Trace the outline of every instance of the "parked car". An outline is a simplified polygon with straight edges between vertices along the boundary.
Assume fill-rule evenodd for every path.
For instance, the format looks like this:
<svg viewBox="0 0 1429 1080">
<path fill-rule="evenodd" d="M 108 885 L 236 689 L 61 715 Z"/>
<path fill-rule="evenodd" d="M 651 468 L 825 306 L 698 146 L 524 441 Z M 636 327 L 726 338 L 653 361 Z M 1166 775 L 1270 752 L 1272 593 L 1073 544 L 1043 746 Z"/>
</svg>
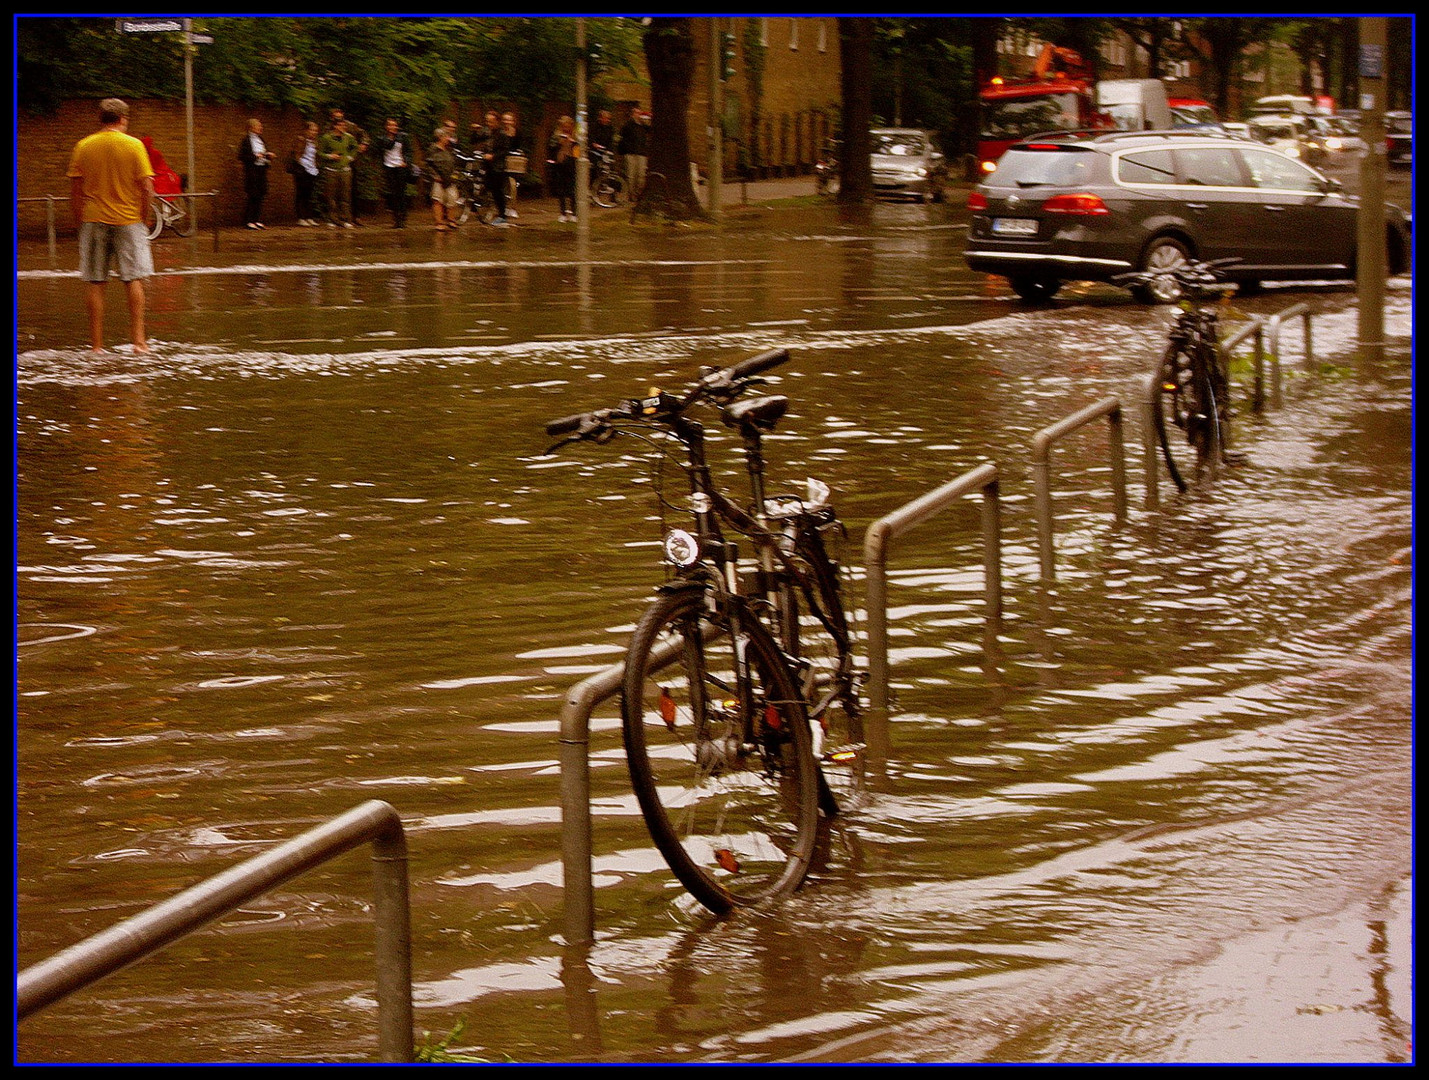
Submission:
<svg viewBox="0 0 1429 1080">
<path fill-rule="evenodd" d="M 1005 276 L 1018 296 L 1031 300 L 1049 300 L 1067 280 L 1107 281 L 1123 272 L 1171 267 L 1190 260 L 1240 259 L 1226 271 L 1231 279 L 1251 286 L 1269 280 L 1313 280 L 1353 278 L 1356 257 L 1358 200 L 1345 194 L 1338 182 L 1269 147 L 1231 138 L 1172 131 L 1038 137 L 1015 144 L 970 195 L 971 224 L 964 259 L 972 270 Z M 1386 206 L 1389 272 L 1404 273 L 1409 268 L 1410 224 L 1402 209 Z M 1146 302 L 1168 302 L 1179 296 L 1170 280 L 1137 294 Z"/>
<path fill-rule="evenodd" d="M 1247 123 L 1248 133 L 1252 139 L 1270 146 L 1292 157 L 1297 158 L 1312 166 L 1321 166 L 1326 162 L 1329 152 L 1317 136 L 1312 126 L 1312 119 L 1309 115 L 1271 114 L 1253 116 Z"/>
<path fill-rule="evenodd" d="M 911 198 L 921 201 L 941 201 L 948 183 L 947 164 L 932 132 L 917 129 L 895 128 L 878 128 L 871 130 L 872 148 L 871 164 L 875 191 L 880 196 Z"/>
<path fill-rule="evenodd" d="M 1412 166 L 1412 113 L 1397 111 L 1385 112 L 1384 119 L 1388 160 L 1390 165 Z"/>
<path fill-rule="evenodd" d="M 1350 119 L 1340 116 L 1318 118 L 1326 133 L 1322 140 L 1332 156 L 1344 161 L 1358 158 L 1366 149 L 1366 144 L 1360 136 L 1357 124 Z"/>
</svg>

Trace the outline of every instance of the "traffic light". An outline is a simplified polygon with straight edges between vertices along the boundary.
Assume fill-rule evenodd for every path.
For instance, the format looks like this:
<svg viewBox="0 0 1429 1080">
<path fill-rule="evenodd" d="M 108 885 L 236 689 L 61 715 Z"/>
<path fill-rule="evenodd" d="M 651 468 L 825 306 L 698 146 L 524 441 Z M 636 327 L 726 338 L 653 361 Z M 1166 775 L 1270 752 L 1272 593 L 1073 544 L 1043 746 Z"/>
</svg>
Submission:
<svg viewBox="0 0 1429 1080">
<path fill-rule="evenodd" d="M 720 46 L 721 79 L 728 80 L 734 76 L 735 36 L 733 32 L 725 32 L 721 35 Z"/>
<path fill-rule="evenodd" d="M 591 75 L 596 75 L 604 72 L 606 68 L 606 61 L 602 45 L 598 42 L 588 42 L 586 50 L 587 71 Z"/>
</svg>

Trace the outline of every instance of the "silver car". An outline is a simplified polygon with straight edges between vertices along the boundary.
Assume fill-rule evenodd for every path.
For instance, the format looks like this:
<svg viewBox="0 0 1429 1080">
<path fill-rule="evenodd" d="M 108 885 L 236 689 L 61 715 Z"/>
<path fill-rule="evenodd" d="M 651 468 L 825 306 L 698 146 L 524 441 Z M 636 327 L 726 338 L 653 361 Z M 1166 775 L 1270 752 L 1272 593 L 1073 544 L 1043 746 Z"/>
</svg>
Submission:
<svg viewBox="0 0 1429 1080">
<path fill-rule="evenodd" d="M 918 129 L 896 128 L 871 129 L 872 150 L 871 161 L 874 189 L 879 196 L 915 199 L 922 202 L 942 200 L 947 184 L 947 168 L 944 156 L 938 148 L 933 133 Z"/>
</svg>

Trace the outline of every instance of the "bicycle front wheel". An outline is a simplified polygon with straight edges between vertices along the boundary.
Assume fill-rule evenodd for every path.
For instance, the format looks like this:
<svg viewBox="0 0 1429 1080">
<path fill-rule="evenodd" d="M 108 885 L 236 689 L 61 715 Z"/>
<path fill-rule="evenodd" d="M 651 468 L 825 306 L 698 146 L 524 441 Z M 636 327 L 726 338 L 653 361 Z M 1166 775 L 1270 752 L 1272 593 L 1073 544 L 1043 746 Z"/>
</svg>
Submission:
<svg viewBox="0 0 1429 1080">
<path fill-rule="evenodd" d="M 595 205 L 604 208 L 611 208 L 618 205 L 622 185 L 620 180 L 612 175 L 607 174 L 598 178 L 591 190 L 591 197 Z"/>
<path fill-rule="evenodd" d="M 1183 492 L 1207 463 L 1212 436 L 1209 420 L 1213 406 L 1207 400 L 1208 385 L 1201 363 L 1188 346 L 1174 341 L 1168 348 L 1159 367 L 1153 421 L 1157 438 L 1171 479 Z"/>
<path fill-rule="evenodd" d="M 149 211 L 144 223 L 146 227 L 148 237 L 151 241 L 157 238 L 162 231 L 165 223 L 165 209 L 161 199 L 156 197 L 150 199 Z"/>
<path fill-rule="evenodd" d="M 638 623 L 627 654 L 622 713 L 627 760 L 634 789 L 654 842 L 679 881 L 705 906 L 721 915 L 734 907 L 760 904 L 793 891 L 805 878 L 813 852 L 817 825 L 817 782 L 806 707 L 775 641 L 755 619 L 731 621 L 728 613 L 710 613 L 702 589 L 657 598 Z"/>
</svg>

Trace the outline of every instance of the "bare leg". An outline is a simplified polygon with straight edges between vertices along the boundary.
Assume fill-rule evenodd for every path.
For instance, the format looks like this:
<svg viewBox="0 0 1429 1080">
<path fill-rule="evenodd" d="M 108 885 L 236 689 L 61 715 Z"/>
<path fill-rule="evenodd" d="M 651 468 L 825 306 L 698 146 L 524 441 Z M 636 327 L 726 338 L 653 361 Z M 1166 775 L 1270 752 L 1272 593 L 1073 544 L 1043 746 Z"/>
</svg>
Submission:
<svg viewBox="0 0 1429 1080">
<path fill-rule="evenodd" d="M 104 351 L 103 334 L 104 312 L 104 283 L 91 283 L 86 286 L 86 305 L 89 321 L 92 351 L 99 352 Z"/>
<path fill-rule="evenodd" d="M 149 349 L 145 332 L 145 292 L 143 280 L 138 279 L 126 283 L 132 342 L 136 353 L 148 353 Z"/>
</svg>

